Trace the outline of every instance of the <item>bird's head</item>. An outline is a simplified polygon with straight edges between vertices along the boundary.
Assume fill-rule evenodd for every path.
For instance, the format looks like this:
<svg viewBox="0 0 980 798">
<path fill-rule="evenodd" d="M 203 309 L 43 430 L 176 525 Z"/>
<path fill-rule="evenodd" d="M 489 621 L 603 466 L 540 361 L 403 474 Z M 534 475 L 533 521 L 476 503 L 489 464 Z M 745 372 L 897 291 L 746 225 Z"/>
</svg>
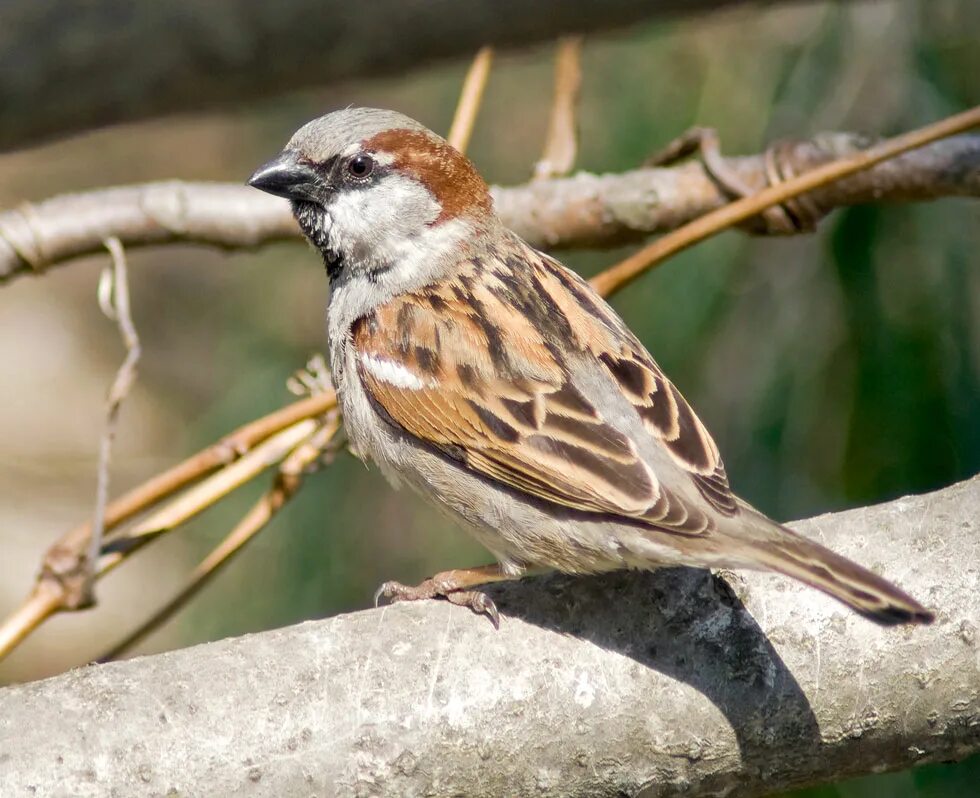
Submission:
<svg viewBox="0 0 980 798">
<path fill-rule="evenodd" d="M 327 114 L 299 128 L 279 155 L 256 171 L 248 181 L 251 186 L 290 200 L 296 219 L 309 241 L 322 253 L 332 279 L 368 278 L 401 290 L 426 282 L 427 273 L 460 249 L 476 233 L 489 227 L 494 218 L 488 187 L 471 162 L 439 136 L 408 117 L 392 111 L 367 108 L 351 108 Z"/>
</svg>

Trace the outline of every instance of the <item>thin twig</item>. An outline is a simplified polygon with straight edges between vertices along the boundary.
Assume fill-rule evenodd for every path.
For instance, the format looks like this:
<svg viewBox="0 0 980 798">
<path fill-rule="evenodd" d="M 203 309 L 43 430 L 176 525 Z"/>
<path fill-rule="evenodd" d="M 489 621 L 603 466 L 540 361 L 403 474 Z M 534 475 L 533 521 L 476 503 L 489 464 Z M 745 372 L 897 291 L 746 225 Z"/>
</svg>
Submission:
<svg viewBox="0 0 980 798">
<path fill-rule="evenodd" d="M 264 440 L 300 422 L 329 412 L 337 406 L 335 393 L 330 391 L 291 404 L 241 427 L 206 449 L 125 494 L 106 507 L 105 526 L 107 531 L 155 505 L 165 498 L 217 469 L 234 461 Z M 66 585 L 82 565 L 87 551 L 91 525 L 84 523 L 72 529 L 50 548 L 44 559 L 39 579 L 31 593 L 18 608 L 0 624 L 0 661 L 6 656 L 34 629 L 49 616 L 59 611 L 79 609 L 67 602 Z M 100 556 L 95 577 L 100 578 L 125 558 L 121 550 Z M 125 554 L 131 553 L 153 537 L 147 536 L 129 544 Z"/>
<path fill-rule="evenodd" d="M 343 443 L 336 438 L 342 422 L 339 411 L 335 406 L 310 436 L 282 457 L 273 485 L 252 509 L 194 571 L 185 585 L 172 600 L 156 611 L 138 628 L 104 655 L 100 661 L 117 658 L 179 611 L 236 554 L 256 535 L 300 488 L 304 476 L 330 463 Z M 289 378 L 287 385 L 294 393 L 315 395 L 333 392 L 332 380 L 325 360 L 321 354 L 317 354 Z M 171 528 L 187 519 L 174 512 L 180 500 L 130 533 L 121 552 L 131 553 L 125 548 L 130 539 L 139 540 L 140 529 L 144 527 L 149 533 L 154 526 L 167 525 Z M 209 480 L 215 485 L 203 493 L 199 503 L 205 506 L 210 502 L 216 501 L 228 468 Z"/>
<path fill-rule="evenodd" d="M 319 424 L 311 418 L 296 423 L 264 441 L 239 459 L 180 496 L 126 534 L 105 542 L 95 563 L 91 578 L 98 581 L 148 543 L 199 514 L 233 490 L 281 460 L 294 448 L 314 434 Z M 76 604 L 72 595 L 73 579 L 53 579 L 43 571 L 29 598 L 0 627 L 0 660 L 4 657 L 34 628 L 54 612 L 80 609 L 86 606 Z"/>
<path fill-rule="evenodd" d="M 149 509 L 165 498 L 241 457 L 262 441 L 303 420 L 321 415 L 336 407 L 336 395 L 332 390 L 288 405 L 241 427 L 210 446 L 164 472 L 153 477 L 112 502 L 106 507 L 106 531 L 111 530 L 138 514 Z M 50 564 L 53 572 L 62 570 L 66 552 L 77 551 L 81 543 L 89 539 L 91 525 L 86 523 L 74 528 L 53 546 L 48 560 L 57 560 L 59 565 Z"/>
<path fill-rule="evenodd" d="M 36 583 L 28 596 L 17 609 L 6 618 L 0 628 L 0 660 L 13 650 L 48 618 L 63 607 L 63 590 L 60 585 L 43 580 Z"/>
<path fill-rule="evenodd" d="M 467 149 L 482 100 L 493 59 L 493 47 L 485 46 L 478 51 L 466 75 L 457 106 L 447 139 L 450 144 L 463 154 Z"/>
<path fill-rule="evenodd" d="M 824 165 L 724 206 L 693 221 L 673 233 L 665 235 L 609 269 L 592 278 L 591 285 L 603 296 L 609 295 L 670 256 L 727 228 L 751 218 L 767 208 L 844 177 L 869 168 L 878 163 L 939 139 L 959 133 L 980 125 L 980 106 L 879 143 L 862 152 Z"/>
<path fill-rule="evenodd" d="M 85 574 L 81 584 L 82 594 L 80 604 L 94 604 L 94 572 L 101 549 L 105 530 L 105 515 L 110 480 L 109 471 L 112 447 L 122 403 L 128 395 L 136 378 L 136 368 L 141 355 L 140 341 L 131 317 L 126 257 L 119 238 L 111 237 L 104 242 L 112 257 L 112 267 L 104 270 L 100 277 L 98 294 L 100 307 L 106 316 L 117 323 L 127 353 L 113 381 L 108 395 L 105 427 L 101 438 L 97 470 L 96 500 L 92 523 L 92 532 L 86 559 Z"/>
<path fill-rule="evenodd" d="M 568 174 L 573 168 L 577 152 L 577 135 L 576 112 L 582 76 L 580 61 L 583 36 L 571 36 L 559 40 L 555 64 L 555 86 L 544 150 L 534 169 L 534 179 L 539 180 Z"/>
<path fill-rule="evenodd" d="M 223 540 L 196 567 L 184 585 L 173 598 L 157 610 L 134 630 L 102 655 L 97 661 L 104 662 L 119 658 L 157 629 L 188 603 L 233 557 L 269 523 L 274 516 L 298 491 L 306 475 L 326 464 L 325 451 L 340 428 L 340 414 L 334 411 L 325 423 L 309 438 L 294 449 L 281 463 L 272 486 L 256 503 Z"/>
<path fill-rule="evenodd" d="M 127 550 L 134 540 L 167 532 L 182 524 L 253 478 L 266 469 L 281 461 L 290 451 L 312 435 L 318 425 L 315 419 L 306 419 L 286 428 L 263 442 L 237 460 L 195 485 L 120 537 L 113 541 L 121 543 L 120 549 Z"/>
</svg>

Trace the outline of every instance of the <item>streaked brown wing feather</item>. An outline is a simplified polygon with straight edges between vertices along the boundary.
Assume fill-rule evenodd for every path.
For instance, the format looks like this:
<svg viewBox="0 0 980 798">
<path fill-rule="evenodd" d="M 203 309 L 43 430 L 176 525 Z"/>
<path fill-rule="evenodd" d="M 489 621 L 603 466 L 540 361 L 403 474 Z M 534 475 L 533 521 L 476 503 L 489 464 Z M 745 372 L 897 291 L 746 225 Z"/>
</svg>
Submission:
<svg viewBox="0 0 980 798">
<path fill-rule="evenodd" d="M 715 443 L 688 403 L 636 338 L 605 304 L 597 301 L 590 287 L 579 277 L 549 257 L 542 255 L 539 268 L 547 275 L 540 280 L 544 288 L 552 294 L 563 312 L 575 318 L 574 327 L 585 345 L 618 383 L 623 393 L 635 407 L 647 428 L 665 447 L 677 464 L 686 470 L 705 499 L 717 510 L 726 515 L 734 515 L 738 510 L 736 499 L 730 488 L 724 466 Z"/>
<path fill-rule="evenodd" d="M 353 333 L 361 380 L 373 401 L 395 424 L 486 477 L 550 502 L 576 509 L 630 518 L 683 534 L 701 534 L 711 526 L 706 515 L 661 485 L 630 439 L 603 419 L 598 409 L 573 385 L 557 342 L 590 354 L 606 367 L 642 415 L 648 428 L 692 475 L 708 502 L 726 508 L 727 482 L 713 443 L 685 402 L 621 322 L 574 277 L 543 257 L 532 264 L 503 261 L 490 268 L 476 258 L 463 273 L 409 297 L 396 298 L 356 324 Z"/>
<path fill-rule="evenodd" d="M 359 324 L 354 335 L 358 352 L 406 370 L 419 379 L 416 388 L 399 385 L 361 363 L 359 375 L 372 397 L 392 419 L 413 435 L 436 446 L 462 451 L 466 465 L 481 473 L 546 500 L 580 509 L 611 513 L 640 514 L 658 497 L 656 483 L 626 437 L 604 423 L 586 399 L 565 382 L 541 343 L 525 337 L 519 352 L 510 347 L 508 361 L 520 365 L 514 379 L 507 379 L 491 364 L 480 362 L 486 347 L 443 346 L 439 354 L 439 367 L 428 382 L 416 346 L 399 346 L 399 336 L 369 335 L 367 325 Z M 473 336 L 476 323 L 464 307 L 456 307 L 452 316 L 463 337 Z M 377 329 L 391 329 L 392 315 L 397 329 L 398 311 L 393 304 L 379 311 Z M 416 342 L 425 340 L 417 328 L 412 337 Z M 422 347 L 435 346 L 433 335 Z M 440 342 L 448 337 L 440 330 Z"/>
</svg>

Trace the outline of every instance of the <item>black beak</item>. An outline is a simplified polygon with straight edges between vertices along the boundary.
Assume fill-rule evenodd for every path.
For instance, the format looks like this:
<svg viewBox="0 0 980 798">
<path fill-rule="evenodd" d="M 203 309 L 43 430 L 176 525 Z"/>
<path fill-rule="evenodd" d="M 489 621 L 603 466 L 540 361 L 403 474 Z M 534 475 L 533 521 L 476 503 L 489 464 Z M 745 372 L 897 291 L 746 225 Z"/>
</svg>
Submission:
<svg viewBox="0 0 980 798">
<path fill-rule="evenodd" d="M 318 176 L 311 166 L 302 159 L 296 151 L 288 149 L 256 170 L 248 180 L 248 185 L 274 195 L 293 200 L 316 201 L 314 191 L 318 182 Z"/>
</svg>

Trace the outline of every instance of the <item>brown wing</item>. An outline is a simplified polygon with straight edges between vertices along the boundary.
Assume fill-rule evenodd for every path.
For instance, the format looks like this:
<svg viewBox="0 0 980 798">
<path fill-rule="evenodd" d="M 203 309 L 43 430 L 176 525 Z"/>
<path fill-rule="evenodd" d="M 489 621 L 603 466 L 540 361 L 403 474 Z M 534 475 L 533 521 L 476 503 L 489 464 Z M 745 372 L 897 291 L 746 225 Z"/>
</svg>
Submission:
<svg viewBox="0 0 980 798">
<path fill-rule="evenodd" d="M 519 260 L 494 257 L 474 261 L 460 274 L 409 297 L 394 300 L 356 323 L 353 335 L 360 377 L 377 407 L 397 425 L 484 476 L 556 504 L 644 521 L 678 533 L 700 534 L 709 527 L 708 517 L 663 487 L 627 436 L 611 425 L 572 382 L 562 352 L 592 353 L 624 387 L 635 376 L 618 365 L 629 355 L 647 382 L 628 395 L 659 439 L 693 461 L 700 470 L 689 469 L 694 477 L 715 480 L 720 466 L 713 444 L 685 403 L 611 311 L 589 289 L 553 264 L 539 259 L 530 269 L 526 256 Z"/>
<path fill-rule="evenodd" d="M 583 280 L 552 259 L 542 255 L 539 269 L 543 272 L 542 287 L 555 297 L 564 313 L 578 313 L 581 319 L 576 329 L 600 326 L 584 343 L 618 383 L 623 393 L 635 407 L 649 432 L 662 442 L 676 463 L 688 472 L 704 498 L 718 511 L 725 515 L 733 515 L 738 512 L 737 500 L 730 488 L 725 469 L 715 442 L 690 406 L 649 354 L 623 323 Z"/>
</svg>

